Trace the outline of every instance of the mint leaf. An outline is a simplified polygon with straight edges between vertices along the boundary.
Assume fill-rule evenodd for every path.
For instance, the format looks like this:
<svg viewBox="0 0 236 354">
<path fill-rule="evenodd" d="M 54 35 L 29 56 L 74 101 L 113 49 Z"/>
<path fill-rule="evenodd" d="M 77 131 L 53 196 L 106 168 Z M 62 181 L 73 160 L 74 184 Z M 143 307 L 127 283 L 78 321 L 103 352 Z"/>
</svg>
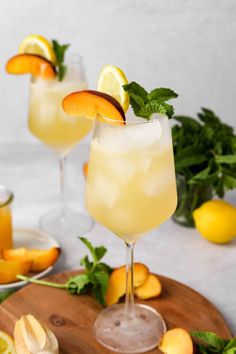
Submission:
<svg viewBox="0 0 236 354">
<path fill-rule="evenodd" d="M 80 264 L 81 265 L 88 271 L 90 271 L 93 267 L 93 262 L 90 262 L 88 257 L 87 255 L 81 259 Z"/>
<path fill-rule="evenodd" d="M 201 127 L 201 126 L 197 121 L 190 117 L 184 116 L 175 116 L 174 119 L 180 122 L 184 128 L 190 132 L 194 132 L 195 133 L 200 131 Z"/>
<path fill-rule="evenodd" d="M 222 163 L 231 164 L 236 164 L 236 154 L 232 155 L 231 155 L 215 156 L 215 158 L 216 162 L 220 164 Z"/>
<path fill-rule="evenodd" d="M 139 116 L 148 119 L 148 120 L 151 119 L 151 115 L 154 113 L 165 114 L 170 118 L 173 116 L 174 112 L 174 110 L 172 106 L 166 103 L 162 102 L 162 103 L 155 99 L 151 101 L 150 101 L 147 103 L 139 110 L 138 115 Z"/>
<path fill-rule="evenodd" d="M 153 90 L 149 93 L 141 86 L 133 81 L 127 85 L 123 86 L 124 90 L 128 92 L 130 96 L 130 103 L 136 116 L 144 118 L 150 121 L 152 113 L 166 114 L 170 119 L 174 114 L 174 109 L 172 105 L 166 103 L 166 101 L 179 96 L 172 90 L 168 88 L 157 88 Z"/>
<path fill-rule="evenodd" d="M 57 71 L 59 81 L 63 81 L 64 78 L 67 70 L 67 66 L 63 64 L 62 63 L 59 67 L 58 65 L 58 73 Z"/>
<path fill-rule="evenodd" d="M 223 354 L 236 354 L 236 347 L 232 348 L 231 348 L 227 350 L 225 350 L 223 352 Z"/>
<path fill-rule="evenodd" d="M 130 94 L 132 94 L 131 93 L 140 97 L 145 101 L 147 100 L 148 93 L 142 86 L 137 83 L 133 81 L 132 82 L 126 85 L 123 85 L 123 89 Z"/>
<path fill-rule="evenodd" d="M 217 124 L 221 121 L 219 119 L 212 110 L 204 108 L 202 108 L 202 112 L 198 113 L 198 116 L 201 121 L 207 124 Z"/>
<path fill-rule="evenodd" d="M 207 167 L 195 175 L 192 179 L 193 180 L 205 180 L 208 176 L 211 168 L 209 167 L 211 166 L 207 166 Z"/>
<path fill-rule="evenodd" d="M 138 116 L 140 111 L 144 105 L 144 100 L 139 96 L 135 94 L 131 93 L 130 94 L 130 104 L 133 110 L 135 115 Z"/>
<path fill-rule="evenodd" d="M 236 188 L 236 177 L 233 177 L 229 175 L 224 175 L 224 186 L 228 189 L 232 189 Z"/>
<path fill-rule="evenodd" d="M 168 88 L 157 88 L 153 90 L 147 95 L 147 99 L 150 101 L 155 99 L 156 100 L 159 102 L 167 101 L 173 98 L 177 98 L 179 96 L 174 91 Z"/>
<path fill-rule="evenodd" d="M 236 337 L 234 337 L 234 338 L 230 340 L 226 346 L 224 348 L 223 354 L 232 354 L 236 353 Z"/>
<path fill-rule="evenodd" d="M 198 340 L 199 340 L 203 342 L 209 346 L 218 350 L 219 351 L 223 349 L 228 341 L 225 340 L 219 337 L 219 336 L 212 332 L 194 331 L 195 332 L 191 332 L 191 336 Z"/>
<path fill-rule="evenodd" d="M 89 250 L 93 258 L 94 262 L 94 264 L 96 264 L 98 260 L 97 261 L 97 256 L 95 250 L 95 249 L 92 245 L 90 241 L 83 237 L 79 237 L 79 238 L 85 245 Z"/>
<path fill-rule="evenodd" d="M 104 246 L 99 246 L 101 247 L 97 247 L 94 249 L 96 256 L 97 262 L 98 262 L 102 259 L 105 254 L 106 254 L 107 250 Z"/>
<path fill-rule="evenodd" d="M 93 282 L 93 286 L 94 284 L 92 291 L 93 296 L 103 305 L 105 305 L 105 297 L 108 286 L 109 276 L 106 272 L 96 272 L 92 275 L 94 276 Z"/>
<path fill-rule="evenodd" d="M 52 40 L 53 49 L 55 53 L 56 57 L 56 66 L 58 78 L 59 81 L 62 81 L 66 73 L 67 69 L 66 65 L 64 64 L 65 54 L 70 45 L 68 44 L 61 45 L 57 40 Z"/>
<path fill-rule="evenodd" d="M 68 282 L 67 283 L 67 289 L 70 293 L 74 294 L 78 294 L 86 292 L 90 283 L 90 280 L 87 274 L 86 273 L 84 274 L 80 274 L 76 276 L 70 278 Z"/>
<path fill-rule="evenodd" d="M 176 153 L 175 158 L 175 167 L 177 171 L 182 171 L 183 167 L 188 167 L 198 165 L 207 160 L 207 158 L 204 154 L 204 152 L 201 147 L 193 146 L 188 146 L 183 148 L 178 152 Z"/>
<path fill-rule="evenodd" d="M 113 270 L 114 269 L 105 263 L 101 262 L 97 264 L 94 269 L 95 272 L 99 272 L 100 271 L 105 272 L 109 274 L 113 271 Z"/>
</svg>

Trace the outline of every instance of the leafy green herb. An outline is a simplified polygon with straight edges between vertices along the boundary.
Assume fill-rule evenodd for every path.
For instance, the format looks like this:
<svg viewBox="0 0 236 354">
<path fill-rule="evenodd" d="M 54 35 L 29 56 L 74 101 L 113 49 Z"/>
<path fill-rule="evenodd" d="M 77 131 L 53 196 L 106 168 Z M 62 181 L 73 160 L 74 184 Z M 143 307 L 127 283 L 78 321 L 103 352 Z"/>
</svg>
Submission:
<svg viewBox="0 0 236 354">
<path fill-rule="evenodd" d="M 67 69 L 66 65 L 64 63 L 65 53 L 67 49 L 68 49 L 70 45 L 68 44 L 61 45 L 57 40 L 52 40 L 53 49 L 55 53 L 56 57 L 56 66 L 58 78 L 59 81 L 62 81 L 66 73 Z"/>
<path fill-rule="evenodd" d="M 193 226 L 192 212 L 205 201 L 211 199 L 214 195 L 223 198 L 227 190 L 236 188 L 236 136 L 234 133 L 233 128 L 221 121 L 212 110 L 204 108 L 198 114 L 198 119 L 186 116 L 175 116 L 174 119 L 179 123 L 172 128 L 172 133 L 174 145 L 175 165 L 177 174 L 180 178 L 180 194 L 179 203 L 174 218 L 178 218 L 185 211 L 185 217 L 189 226 Z M 181 183 L 183 177 L 185 185 Z"/>
<path fill-rule="evenodd" d="M 196 331 L 191 333 L 191 336 L 198 342 L 197 344 L 198 352 L 202 354 L 235 354 L 236 352 L 236 337 L 230 340 L 226 340 L 221 338 L 217 335 L 215 333 L 209 332 L 200 331 Z"/>
<path fill-rule="evenodd" d="M 105 305 L 105 295 L 108 287 L 109 275 L 113 269 L 108 265 L 100 261 L 104 256 L 108 250 L 103 246 L 97 247 L 93 247 L 89 240 L 83 237 L 78 238 L 83 242 L 90 252 L 92 256 L 92 261 L 90 260 L 88 254 L 81 259 L 80 264 L 85 267 L 85 272 L 69 278 L 66 283 L 62 284 L 40 280 L 39 280 L 21 275 L 17 276 L 19 279 L 34 283 L 58 288 L 65 289 L 72 294 L 83 294 L 91 291 L 93 296 L 103 305 Z"/>
<path fill-rule="evenodd" d="M 136 116 L 144 118 L 150 120 L 152 114 L 155 113 L 166 114 L 170 119 L 174 114 L 174 110 L 173 106 L 165 102 L 171 99 L 179 97 L 174 91 L 168 88 L 157 88 L 148 93 L 144 88 L 137 83 L 132 81 L 132 82 L 126 85 L 123 85 L 123 89 L 129 93 L 130 97 L 130 103 Z"/>
</svg>

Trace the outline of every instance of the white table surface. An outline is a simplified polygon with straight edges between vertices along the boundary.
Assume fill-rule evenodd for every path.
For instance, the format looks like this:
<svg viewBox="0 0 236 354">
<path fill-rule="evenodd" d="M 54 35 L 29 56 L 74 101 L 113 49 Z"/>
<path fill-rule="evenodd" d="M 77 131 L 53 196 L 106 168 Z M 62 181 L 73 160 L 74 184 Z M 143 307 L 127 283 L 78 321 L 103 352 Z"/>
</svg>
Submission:
<svg viewBox="0 0 236 354">
<path fill-rule="evenodd" d="M 196 230 L 187 228 L 181 227 L 170 220 L 138 241 L 135 252 L 135 260 L 147 264 L 151 271 L 173 278 L 188 285 L 201 293 L 216 305 L 225 318 L 233 333 L 236 333 L 236 240 L 226 245 L 217 245 L 209 243 L 200 237 Z M 41 214 L 59 204 L 59 176 L 57 156 L 41 144 L 22 144 L 18 145 L 2 144 L 0 148 L 0 184 L 4 184 L 13 190 L 15 197 L 13 209 L 14 226 L 36 227 Z M 82 143 L 74 149 L 68 157 L 67 172 L 67 196 L 72 207 L 78 207 L 78 202 L 83 200 L 84 178 L 82 174 L 82 166 L 88 155 L 88 147 L 86 143 Z M 102 226 L 96 224 L 86 236 L 96 245 L 104 244 L 109 250 L 104 260 L 114 267 L 125 263 L 125 248 L 121 240 L 114 236 Z M 79 261 L 86 251 L 84 247 L 76 237 L 66 236 L 57 240 L 62 245 L 63 253 L 54 271 L 58 272 L 79 267 Z M 226 197 L 236 204 L 236 193 L 232 192 Z"/>
</svg>

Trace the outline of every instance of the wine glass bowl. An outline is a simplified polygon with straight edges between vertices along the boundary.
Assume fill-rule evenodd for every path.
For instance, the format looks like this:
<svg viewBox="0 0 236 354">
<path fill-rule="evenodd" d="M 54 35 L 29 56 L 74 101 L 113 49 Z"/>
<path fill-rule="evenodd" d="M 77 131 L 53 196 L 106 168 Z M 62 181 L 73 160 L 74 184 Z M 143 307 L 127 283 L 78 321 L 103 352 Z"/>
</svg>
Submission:
<svg viewBox="0 0 236 354">
<path fill-rule="evenodd" d="M 55 151 L 59 158 L 60 165 L 61 197 L 61 207 L 45 214 L 40 221 L 40 225 L 42 229 L 56 236 L 62 236 L 66 234 L 74 234 L 83 233 L 89 230 L 93 224 L 93 222 L 89 215 L 84 211 L 74 211 L 69 209 L 66 204 L 64 189 L 65 185 L 64 180 L 65 175 L 64 170 L 65 161 L 68 154 L 92 129 L 93 122 L 85 117 L 73 117 L 68 115 L 63 111 L 61 101 L 70 92 L 86 89 L 87 85 L 85 74 L 81 57 L 74 56 L 68 62 L 65 78 L 60 82 L 57 78 L 50 80 L 32 77 L 30 86 L 29 109 L 28 125 L 31 133 L 43 143 Z"/>
</svg>

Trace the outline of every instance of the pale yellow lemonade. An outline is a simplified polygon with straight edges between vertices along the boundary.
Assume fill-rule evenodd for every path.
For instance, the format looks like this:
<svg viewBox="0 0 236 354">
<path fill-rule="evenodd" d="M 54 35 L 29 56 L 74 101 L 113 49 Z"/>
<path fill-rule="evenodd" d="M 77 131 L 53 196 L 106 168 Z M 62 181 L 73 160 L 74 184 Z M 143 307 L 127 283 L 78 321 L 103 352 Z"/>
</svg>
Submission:
<svg viewBox="0 0 236 354">
<path fill-rule="evenodd" d="M 38 139 L 53 149 L 61 155 L 66 155 L 82 138 L 88 134 L 92 127 L 92 121 L 84 117 L 71 117 L 64 113 L 61 103 L 63 98 L 68 94 L 75 91 L 86 89 L 86 83 L 79 83 L 74 80 L 68 80 L 65 78 L 61 83 L 57 79 L 53 80 L 44 80 L 39 78 L 33 80 L 31 83 L 30 92 L 29 115 L 29 129 Z"/>
<path fill-rule="evenodd" d="M 88 174 L 86 188 L 86 204 L 89 211 L 96 220 L 126 241 L 136 241 L 141 235 L 163 223 L 172 215 L 176 207 L 177 200 L 171 132 L 168 118 L 154 113 L 152 120 L 148 123 L 140 118 L 138 124 L 128 124 L 122 127 L 111 127 L 107 125 L 98 131 L 99 125 L 95 129 L 95 133 L 91 145 Z"/>
</svg>

